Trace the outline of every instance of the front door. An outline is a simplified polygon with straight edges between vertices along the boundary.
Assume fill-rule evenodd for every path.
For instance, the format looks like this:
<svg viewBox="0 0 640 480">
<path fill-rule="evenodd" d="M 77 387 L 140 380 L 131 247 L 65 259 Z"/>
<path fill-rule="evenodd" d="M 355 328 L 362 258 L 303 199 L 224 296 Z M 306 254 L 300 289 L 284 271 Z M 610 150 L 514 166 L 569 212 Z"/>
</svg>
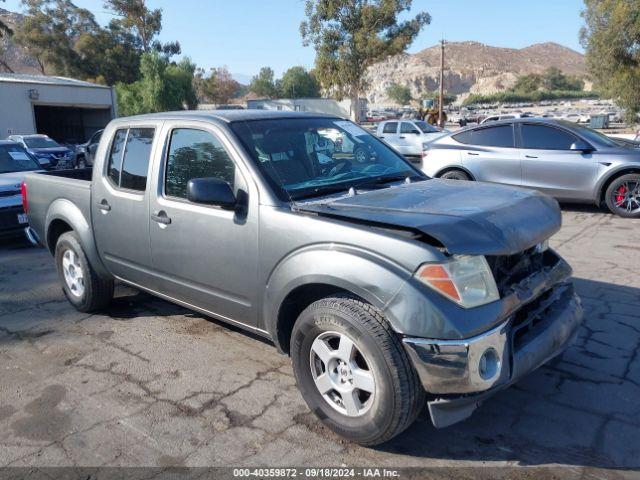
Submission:
<svg viewBox="0 0 640 480">
<path fill-rule="evenodd" d="M 201 308 L 216 316 L 250 326 L 255 326 L 257 319 L 256 309 L 258 265 L 257 255 L 258 243 L 258 192 L 246 182 L 247 174 L 243 172 L 238 154 L 221 131 L 209 124 L 166 122 L 163 133 L 166 147 L 160 167 L 156 171 L 155 188 L 151 195 L 149 222 L 153 268 L 160 285 L 160 292 L 187 304 Z M 238 199 L 242 199 L 246 207 L 234 211 L 208 205 L 198 205 L 187 201 L 187 183 L 191 178 L 220 178 L 231 185 Z"/>
<path fill-rule="evenodd" d="M 584 192 L 591 192 L 595 183 L 598 166 L 592 154 L 577 150 L 571 150 L 571 145 L 580 139 L 566 130 L 550 126 L 526 123 L 521 125 L 522 186 L 537 189 L 557 198 L 568 200 L 585 198 Z"/>
<path fill-rule="evenodd" d="M 119 278 L 142 285 L 148 285 L 151 265 L 148 218 L 149 184 L 147 180 L 150 169 L 150 161 L 156 143 L 158 124 L 133 124 L 105 132 L 111 138 L 104 153 L 106 159 L 100 174 L 94 176 L 91 199 L 92 221 L 97 247 L 108 269 Z"/>
</svg>

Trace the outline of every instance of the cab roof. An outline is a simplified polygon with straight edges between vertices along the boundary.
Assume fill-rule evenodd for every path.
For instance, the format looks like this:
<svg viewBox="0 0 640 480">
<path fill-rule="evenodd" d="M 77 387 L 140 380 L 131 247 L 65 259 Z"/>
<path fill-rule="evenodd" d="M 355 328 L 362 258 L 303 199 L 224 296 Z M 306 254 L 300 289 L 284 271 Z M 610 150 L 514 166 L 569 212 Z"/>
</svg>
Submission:
<svg viewBox="0 0 640 480">
<path fill-rule="evenodd" d="M 118 118 L 117 121 L 140 120 L 168 120 L 185 119 L 223 122 L 228 123 L 239 121 L 280 119 L 328 118 L 341 119 L 341 117 L 328 114 L 308 112 L 248 109 L 237 109 L 235 110 L 202 110 L 180 111 L 156 113 L 147 114 Z"/>
</svg>

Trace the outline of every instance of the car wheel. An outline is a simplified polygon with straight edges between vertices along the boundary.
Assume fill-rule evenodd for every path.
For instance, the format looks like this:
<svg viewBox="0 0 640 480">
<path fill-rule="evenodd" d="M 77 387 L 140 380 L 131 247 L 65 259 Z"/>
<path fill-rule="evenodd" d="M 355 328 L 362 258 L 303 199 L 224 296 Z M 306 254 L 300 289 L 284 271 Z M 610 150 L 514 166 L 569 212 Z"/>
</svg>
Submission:
<svg viewBox="0 0 640 480">
<path fill-rule="evenodd" d="M 471 181 L 471 177 L 465 172 L 461 170 L 457 169 L 453 170 L 449 170 L 439 177 L 445 179 Z"/>
<path fill-rule="evenodd" d="M 377 445 L 394 437 L 411 425 L 424 405 L 425 393 L 397 335 L 392 330 L 381 312 L 361 300 L 348 296 L 337 296 L 322 299 L 313 303 L 301 313 L 292 331 L 291 352 L 294 373 L 301 392 L 310 409 L 333 431 L 349 440 L 364 445 Z"/>
<path fill-rule="evenodd" d="M 88 261 L 75 232 L 66 232 L 60 236 L 56 244 L 55 257 L 58 274 L 66 297 L 73 306 L 79 311 L 89 313 L 106 307 L 113 298 L 114 284 L 113 279 L 104 279 L 98 275 Z"/>
<path fill-rule="evenodd" d="M 354 159 L 356 163 L 366 163 L 369 161 L 370 157 L 368 152 L 365 148 L 359 147 L 354 152 Z"/>
<path fill-rule="evenodd" d="M 627 174 L 614 179 L 605 192 L 605 201 L 609 210 L 613 213 L 622 217 L 633 218 L 640 218 L 640 174 Z"/>
</svg>

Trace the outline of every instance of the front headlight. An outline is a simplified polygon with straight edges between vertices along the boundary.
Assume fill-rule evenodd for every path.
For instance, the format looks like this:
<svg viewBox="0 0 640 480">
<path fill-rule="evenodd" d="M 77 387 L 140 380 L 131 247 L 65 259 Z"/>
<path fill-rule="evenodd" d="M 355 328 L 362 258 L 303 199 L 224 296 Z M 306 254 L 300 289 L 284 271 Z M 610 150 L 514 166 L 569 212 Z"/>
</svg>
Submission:
<svg viewBox="0 0 640 480">
<path fill-rule="evenodd" d="M 429 263 L 421 265 L 415 273 L 416 278 L 437 292 L 465 308 L 470 308 L 493 302 L 500 298 L 494 277 L 484 256 L 473 256 L 455 255 L 449 260 L 442 263 Z"/>
</svg>

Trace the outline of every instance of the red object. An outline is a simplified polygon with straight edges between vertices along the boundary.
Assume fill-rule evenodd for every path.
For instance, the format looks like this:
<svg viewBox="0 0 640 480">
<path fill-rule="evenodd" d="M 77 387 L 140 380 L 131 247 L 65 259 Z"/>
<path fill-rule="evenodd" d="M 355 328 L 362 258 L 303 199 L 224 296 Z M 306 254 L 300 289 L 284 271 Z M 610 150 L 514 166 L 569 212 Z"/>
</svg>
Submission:
<svg viewBox="0 0 640 480">
<path fill-rule="evenodd" d="M 25 213 L 28 213 L 28 207 L 27 188 L 25 182 L 21 182 L 21 187 L 22 205 Z"/>
<path fill-rule="evenodd" d="M 626 192 L 627 191 L 624 185 L 617 190 L 616 202 L 620 203 L 621 204 L 624 200 Z"/>
</svg>

